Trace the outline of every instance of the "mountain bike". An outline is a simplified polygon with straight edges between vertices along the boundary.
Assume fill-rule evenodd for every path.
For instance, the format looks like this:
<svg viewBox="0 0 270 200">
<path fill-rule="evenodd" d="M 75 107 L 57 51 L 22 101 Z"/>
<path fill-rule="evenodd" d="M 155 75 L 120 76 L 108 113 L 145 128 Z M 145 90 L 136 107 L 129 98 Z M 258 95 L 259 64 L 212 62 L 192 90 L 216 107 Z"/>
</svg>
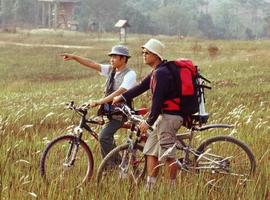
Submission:
<svg viewBox="0 0 270 200">
<path fill-rule="evenodd" d="M 59 136 L 48 143 L 43 152 L 41 157 L 40 164 L 40 173 L 43 178 L 49 183 L 62 183 L 64 186 L 67 182 L 75 187 L 80 187 L 84 183 L 88 182 L 91 178 L 93 173 L 94 167 L 94 163 L 93 154 L 89 146 L 83 138 L 84 131 L 85 132 L 89 133 L 92 138 L 97 142 L 98 140 L 98 134 L 93 130 L 92 125 L 102 125 L 105 123 L 103 119 L 92 119 L 87 117 L 88 109 L 89 109 L 86 105 L 80 106 L 76 106 L 73 101 L 65 107 L 73 111 L 80 116 L 80 121 L 78 125 L 71 129 L 67 134 Z M 127 121 L 122 127 L 132 132 L 135 125 Z M 134 111 L 140 115 L 146 114 L 147 109 L 138 109 L 140 110 Z"/>
<path fill-rule="evenodd" d="M 256 165 L 255 157 L 249 147 L 241 141 L 233 137 L 225 135 L 214 136 L 204 140 L 198 147 L 194 147 L 192 141 L 197 138 L 195 136 L 200 132 L 204 132 L 211 129 L 217 129 L 232 128 L 232 125 L 224 124 L 217 124 L 201 125 L 200 120 L 201 116 L 193 115 L 189 119 L 188 127 L 189 127 L 188 131 L 184 133 L 176 135 L 176 143 L 172 144 L 172 147 L 166 150 L 164 154 L 161 156 L 161 160 L 166 160 L 166 156 L 173 150 L 176 148 L 178 156 L 173 164 L 176 164 L 180 170 L 194 173 L 202 175 L 205 181 L 212 186 L 219 187 L 226 183 L 246 182 L 255 171 Z M 144 165 L 143 161 L 145 160 L 141 154 L 142 144 L 145 140 L 145 136 L 142 136 L 137 128 L 136 132 L 131 133 L 136 135 L 132 141 L 131 136 L 129 136 L 126 143 L 119 146 L 114 149 L 104 158 L 99 167 L 97 174 L 97 184 L 104 183 L 110 186 L 129 180 L 136 183 L 143 179 L 145 172 L 145 167 L 139 167 Z M 142 120 L 142 116 L 136 116 L 127 106 L 123 105 L 119 110 L 125 114 L 131 122 L 138 124 Z M 108 170 L 105 167 L 110 158 L 118 154 L 122 155 L 122 161 L 119 166 Z M 207 116 L 203 116 L 205 121 Z M 164 164 L 160 164 L 158 167 Z"/>
</svg>

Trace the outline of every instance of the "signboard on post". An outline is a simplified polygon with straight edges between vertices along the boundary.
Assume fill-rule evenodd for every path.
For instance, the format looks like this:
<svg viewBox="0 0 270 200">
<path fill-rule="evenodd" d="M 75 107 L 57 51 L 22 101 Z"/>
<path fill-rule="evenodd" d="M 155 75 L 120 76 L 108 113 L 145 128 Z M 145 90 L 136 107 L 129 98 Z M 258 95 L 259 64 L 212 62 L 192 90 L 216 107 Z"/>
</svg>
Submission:
<svg viewBox="0 0 270 200">
<path fill-rule="evenodd" d="M 127 34 L 126 28 L 131 26 L 129 25 L 127 20 L 119 20 L 115 25 L 115 27 L 120 28 L 119 33 L 119 40 L 125 42 L 126 42 Z"/>
</svg>

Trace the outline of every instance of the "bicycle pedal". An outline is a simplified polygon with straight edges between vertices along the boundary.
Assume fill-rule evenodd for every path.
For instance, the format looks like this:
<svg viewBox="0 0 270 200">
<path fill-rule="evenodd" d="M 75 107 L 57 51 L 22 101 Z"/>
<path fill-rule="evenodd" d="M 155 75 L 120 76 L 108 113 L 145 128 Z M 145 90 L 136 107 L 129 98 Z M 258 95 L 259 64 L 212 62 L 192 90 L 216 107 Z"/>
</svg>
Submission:
<svg viewBox="0 0 270 200">
<path fill-rule="evenodd" d="M 181 168 L 181 170 L 188 172 L 190 171 L 186 165 L 182 165 Z"/>
<path fill-rule="evenodd" d="M 119 177 L 118 178 L 119 180 L 123 180 L 128 178 L 128 173 L 121 171 L 119 173 Z"/>
<path fill-rule="evenodd" d="M 179 158 L 178 161 L 178 165 L 180 166 L 181 170 L 189 172 L 187 171 L 190 171 L 187 165 L 184 160 L 184 158 Z"/>
</svg>

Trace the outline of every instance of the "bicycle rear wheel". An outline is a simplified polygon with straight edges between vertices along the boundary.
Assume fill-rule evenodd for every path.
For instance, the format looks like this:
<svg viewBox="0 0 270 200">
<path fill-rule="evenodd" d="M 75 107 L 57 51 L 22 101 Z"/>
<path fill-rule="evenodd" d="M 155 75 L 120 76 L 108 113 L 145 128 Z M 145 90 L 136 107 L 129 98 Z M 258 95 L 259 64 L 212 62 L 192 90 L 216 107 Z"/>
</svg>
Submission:
<svg viewBox="0 0 270 200">
<path fill-rule="evenodd" d="M 247 145 L 240 141 L 232 137 L 228 136 L 217 136 L 208 139 L 203 142 L 197 149 L 199 156 L 195 156 L 196 162 L 196 169 L 199 169 L 203 176 L 203 179 L 206 179 L 208 184 L 217 188 L 222 188 L 226 185 L 230 187 L 238 185 L 243 185 L 255 171 L 256 167 L 256 163 L 255 158 L 252 152 Z"/>
<path fill-rule="evenodd" d="M 42 177 L 50 184 L 61 184 L 67 187 L 79 187 L 85 182 L 89 181 L 92 175 L 94 163 L 92 153 L 87 144 L 83 141 L 72 135 L 63 135 L 53 140 L 48 144 L 43 153 L 41 157 L 40 164 L 40 172 Z"/>
<path fill-rule="evenodd" d="M 99 167 L 97 174 L 97 182 L 98 184 L 102 183 L 106 183 L 106 186 L 111 187 L 114 185 L 118 185 L 122 183 L 131 182 L 136 184 L 145 176 L 146 170 L 146 160 L 144 155 L 142 153 L 144 147 L 139 144 L 138 143 L 132 151 L 129 144 L 122 144 L 114 149 L 104 158 Z M 112 165 L 111 160 L 120 155 L 121 159 L 118 164 Z"/>
</svg>

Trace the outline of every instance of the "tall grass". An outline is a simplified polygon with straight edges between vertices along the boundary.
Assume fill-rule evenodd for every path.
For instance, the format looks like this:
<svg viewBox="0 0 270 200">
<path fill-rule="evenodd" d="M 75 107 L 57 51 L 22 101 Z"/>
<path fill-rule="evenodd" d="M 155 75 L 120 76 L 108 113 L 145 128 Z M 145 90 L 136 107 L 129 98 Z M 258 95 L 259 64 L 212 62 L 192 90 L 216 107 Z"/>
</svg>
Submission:
<svg viewBox="0 0 270 200">
<path fill-rule="evenodd" d="M 172 37 L 158 36 L 157 38 L 163 41 L 167 47 L 165 57 L 169 59 L 180 57 L 188 57 L 192 59 L 199 65 L 201 70 L 212 82 L 213 89 L 207 92 L 207 110 L 210 114 L 210 123 L 227 123 L 236 125 L 235 129 L 228 131 L 214 131 L 198 136 L 199 141 L 212 135 L 223 134 L 229 134 L 247 143 L 254 153 L 256 158 L 258 167 L 255 176 L 246 187 L 225 186 L 224 191 L 217 191 L 209 189 L 198 175 L 191 175 L 181 172 L 177 181 L 177 190 L 171 192 L 161 175 L 158 182 L 157 189 L 154 193 L 145 193 L 142 184 L 138 186 L 122 185 L 115 187 L 105 186 L 98 189 L 94 183 L 95 173 L 92 182 L 77 190 L 68 190 L 69 185 L 63 186 L 52 184 L 48 185 L 43 182 L 39 174 L 38 167 L 41 153 L 47 143 L 55 137 L 65 133 L 68 126 L 78 122 L 78 118 L 71 112 L 63 109 L 65 103 L 73 100 L 79 104 L 83 103 L 90 99 L 96 99 L 102 96 L 104 79 L 92 71 L 80 66 L 73 62 L 63 62 L 59 55 L 63 52 L 74 52 L 102 63 L 108 62 L 107 53 L 113 44 L 118 43 L 115 35 L 103 35 L 103 38 L 98 38 L 94 35 L 76 34 L 35 35 L 30 33 L 21 33 L 19 34 L 0 34 L 0 42 L 8 42 L 8 44 L 0 43 L 0 153 L 0 199 L 162 199 L 270 199 L 269 188 L 270 172 L 269 168 L 270 154 L 270 108 L 269 104 L 270 84 L 270 62 L 269 51 L 270 41 L 215 41 L 201 40 L 189 38 L 182 40 Z M 139 79 L 149 72 L 150 68 L 142 64 L 140 47 L 150 36 L 131 35 L 128 42 L 132 57 L 129 63 L 138 73 Z M 41 44 L 86 45 L 94 48 L 80 49 L 48 47 L 27 47 L 14 45 L 15 41 L 21 43 Z M 84 137 L 93 150 L 96 170 L 100 160 L 99 145 L 88 137 Z M 214 57 L 209 56 L 207 48 L 212 43 L 220 49 L 218 55 Z M 148 105 L 149 94 L 136 99 L 136 106 Z M 119 135 L 120 140 L 125 137 L 124 130 Z M 193 48 L 195 44 L 201 47 L 195 52 Z M 94 109 L 89 115 L 94 115 Z"/>
</svg>

